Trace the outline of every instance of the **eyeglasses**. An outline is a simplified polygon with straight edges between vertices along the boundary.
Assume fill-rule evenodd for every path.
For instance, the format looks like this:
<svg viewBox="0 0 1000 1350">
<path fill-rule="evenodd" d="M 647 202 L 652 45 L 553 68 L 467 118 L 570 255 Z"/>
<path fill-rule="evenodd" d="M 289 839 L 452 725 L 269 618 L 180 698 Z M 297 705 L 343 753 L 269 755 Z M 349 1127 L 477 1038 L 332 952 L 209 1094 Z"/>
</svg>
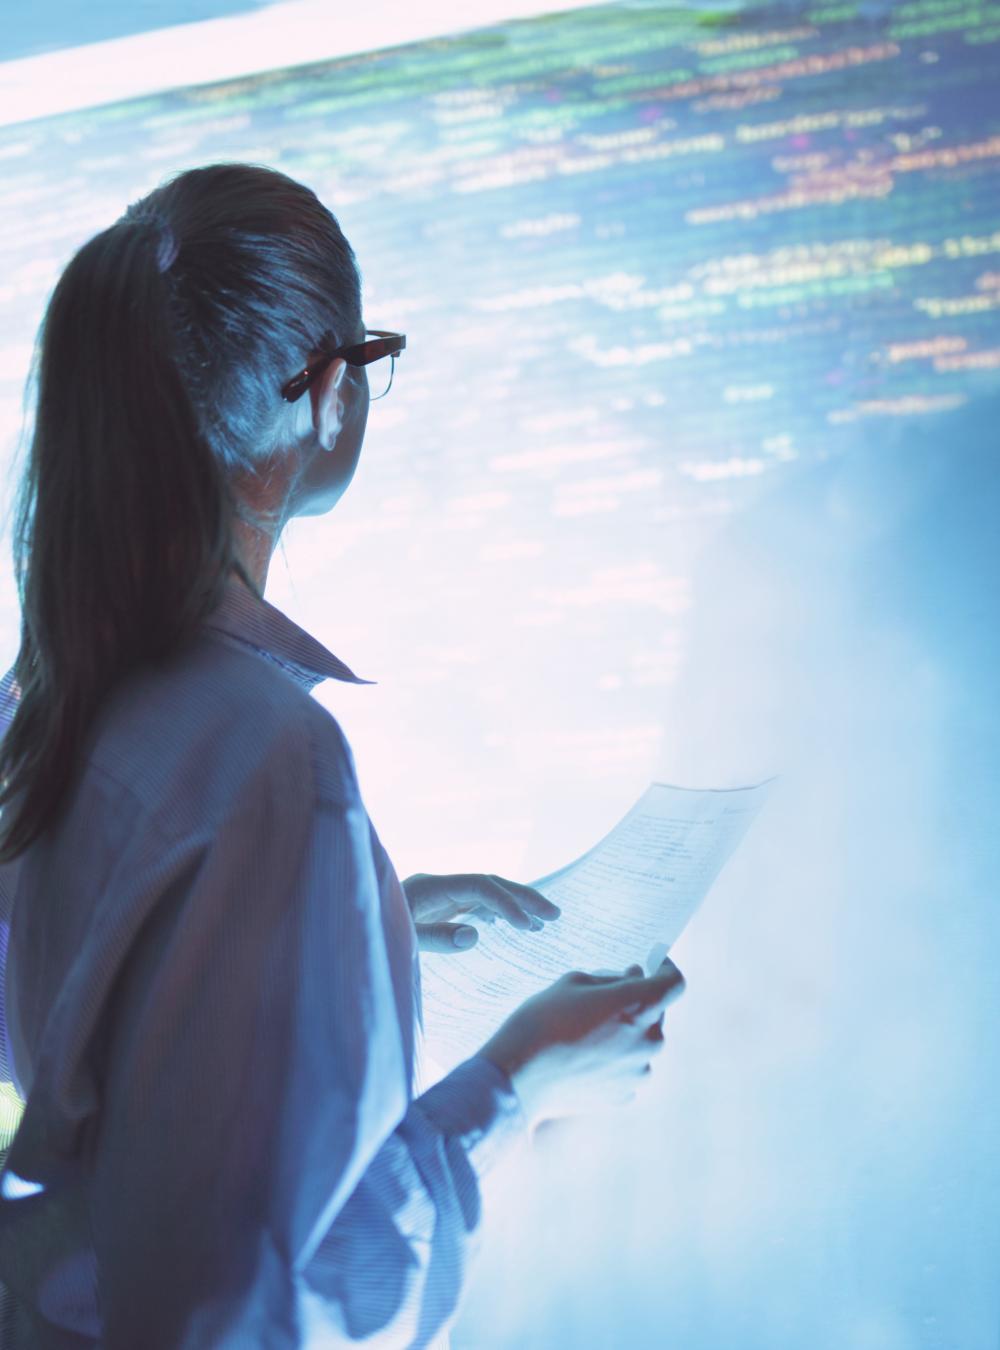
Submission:
<svg viewBox="0 0 1000 1350">
<path fill-rule="evenodd" d="M 351 367 L 367 367 L 388 357 L 386 364 L 371 372 L 369 380 L 369 394 L 370 402 L 382 397 L 391 389 L 396 358 L 406 346 L 406 335 L 382 330 L 366 330 L 366 340 L 361 343 L 340 347 L 322 356 L 307 366 L 283 385 L 281 392 L 284 400 L 290 403 L 296 402 L 314 382 L 329 366 L 334 359 L 341 358 Z"/>
</svg>

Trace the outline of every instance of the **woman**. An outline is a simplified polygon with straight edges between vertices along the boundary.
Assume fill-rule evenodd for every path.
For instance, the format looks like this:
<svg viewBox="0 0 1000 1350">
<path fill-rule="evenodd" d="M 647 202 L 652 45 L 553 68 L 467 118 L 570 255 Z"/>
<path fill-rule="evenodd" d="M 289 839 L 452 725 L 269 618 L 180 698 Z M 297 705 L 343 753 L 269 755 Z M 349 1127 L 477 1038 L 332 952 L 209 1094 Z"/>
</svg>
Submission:
<svg viewBox="0 0 1000 1350">
<path fill-rule="evenodd" d="M 0 1183 L 0 1277 L 13 1296 L 23 1345 L 113 1350 L 366 1343 L 424 1347 L 453 1320 L 479 1218 L 479 1179 L 506 1139 L 537 1120 L 628 1096 L 662 1042 L 662 1011 L 684 982 L 669 961 L 653 977 L 568 975 L 518 1009 L 481 1051 L 424 1094 L 412 1098 L 415 1029 L 420 1025 L 416 919 L 430 944 L 458 946 L 460 914 L 488 911 L 533 928 L 559 912 L 532 888 L 490 877 L 413 877 L 402 887 L 366 814 L 344 733 L 309 692 L 322 678 L 358 678 L 316 640 L 262 599 L 270 554 L 288 517 L 330 510 L 356 469 L 374 381 L 385 387 L 401 336 L 365 337 L 355 256 L 333 217 L 307 189 L 268 169 L 222 164 L 184 173 L 153 192 L 76 253 L 56 287 L 43 324 L 35 436 L 18 506 L 15 557 L 23 611 L 21 651 L 5 686 L 11 722 L 0 751 L 0 891 L 9 925 L 5 1049 L 26 1108 Z"/>
</svg>

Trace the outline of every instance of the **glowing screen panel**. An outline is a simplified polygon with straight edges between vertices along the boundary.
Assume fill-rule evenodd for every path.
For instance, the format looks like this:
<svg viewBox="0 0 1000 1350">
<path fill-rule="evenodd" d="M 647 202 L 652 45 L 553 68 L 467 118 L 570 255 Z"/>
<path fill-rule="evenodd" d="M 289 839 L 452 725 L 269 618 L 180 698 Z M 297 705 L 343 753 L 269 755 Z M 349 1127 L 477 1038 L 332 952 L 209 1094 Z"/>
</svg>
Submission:
<svg viewBox="0 0 1000 1350">
<path fill-rule="evenodd" d="M 297 566 L 271 569 L 277 602 L 295 585 L 302 619 L 315 622 L 338 654 L 381 685 L 380 702 L 324 693 L 378 753 L 371 777 L 389 839 L 405 853 L 419 840 L 543 869 L 580 842 L 657 766 L 666 699 L 684 651 L 691 557 L 709 530 L 795 461 L 842 453 L 881 425 L 957 408 L 999 382 L 998 104 L 996 70 L 1000 6 L 920 3 L 871 12 L 858 5 L 692 13 L 656 6 L 588 10 L 8 128 L 0 132 L 4 182 L 1 401 L 5 429 L 16 429 L 31 342 L 47 291 L 73 248 L 164 175 L 182 166 L 226 158 L 266 162 L 309 181 L 338 214 L 362 261 L 370 325 L 406 329 L 409 345 L 390 398 L 373 410 L 363 467 L 333 519 L 295 523 L 286 535 Z M 565 830 L 549 818 L 534 840 L 536 810 L 566 778 L 587 784 Z M 399 787 L 422 779 L 425 795 L 400 807 Z M 408 734 L 381 744 L 378 728 L 392 723 Z"/>
<path fill-rule="evenodd" d="M 357 478 L 331 516 L 294 521 L 272 566 L 267 594 L 376 687 L 324 686 L 317 695 L 348 730 L 368 807 L 399 872 L 487 870 L 529 881 L 585 851 L 655 778 L 712 786 L 778 771 L 795 785 L 727 873 L 677 951 L 692 992 L 676 1012 L 674 1059 L 654 1106 L 599 1136 L 568 1130 L 492 1198 L 500 1224 L 455 1338 L 456 1350 L 687 1346 L 687 1350 L 994 1350 L 998 1232 L 996 974 L 994 783 L 987 582 L 998 562 L 984 513 L 997 494 L 990 440 L 1000 388 L 1000 4 L 923 0 L 905 4 L 775 5 L 722 10 L 610 5 L 0 129 L 0 431 L 11 456 L 35 329 L 57 274 L 74 249 L 167 173 L 226 159 L 269 163 L 311 184 L 340 219 L 364 270 L 367 325 L 407 332 L 392 393 L 373 408 Z M 12 659 L 19 619 L 7 566 L 0 633 Z"/>
</svg>

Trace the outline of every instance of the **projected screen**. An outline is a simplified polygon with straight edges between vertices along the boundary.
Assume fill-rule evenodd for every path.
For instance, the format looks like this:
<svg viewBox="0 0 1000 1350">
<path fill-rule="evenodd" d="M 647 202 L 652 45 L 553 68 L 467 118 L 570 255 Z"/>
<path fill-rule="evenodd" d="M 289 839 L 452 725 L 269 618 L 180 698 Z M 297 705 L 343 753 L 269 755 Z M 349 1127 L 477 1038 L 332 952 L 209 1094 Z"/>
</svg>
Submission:
<svg viewBox="0 0 1000 1350">
<path fill-rule="evenodd" d="M 224 158 L 268 163 L 310 183 L 340 218 L 365 273 L 367 324 L 409 334 L 391 397 L 374 407 L 357 480 L 331 519 L 294 522 L 286 533 L 289 568 L 274 560 L 268 591 L 381 690 L 369 702 L 328 685 L 321 695 L 367 748 L 359 769 L 390 842 L 408 858 L 419 842 L 471 866 L 485 851 L 509 867 L 550 870 L 619 813 L 664 759 L 664 706 L 684 656 L 691 562 L 708 533 L 793 462 L 840 454 L 894 421 L 955 409 L 1000 384 L 1000 82 L 996 77 L 1000 6 L 898 5 L 869 20 L 859 5 L 699 14 L 655 6 L 591 9 L 16 126 L 0 132 L 4 189 L 0 413 L 8 447 L 21 421 L 21 392 L 44 299 L 71 251 L 170 171 Z M 7 649 L 16 650 L 16 605 L 8 576 L 3 611 Z M 555 821 L 542 808 L 556 784 L 567 807 Z"/>
<path fill-rule="evenodd" d="M 883 446 L 917 431 L 945 463 L 977 408 L 1000 396 L 1000 2 L 677 9 L 653 4 L 602 6 L 0 129 L 0 440 L 12 465 L 34 334 L 58 272 L 79 245 L 170 172 L 229 159 L 274 165 L 313 187 L 339 218 L 363 268 L 366 325 L 408 334 L 389 397 L 373 406 L 357 477 L 331 515 L 292 521 L 270 571 L 267 595 L 374 687 L 325 683 L 315 693 L 347 730 L 366 804 L 398 872 L 477 870 L 531 881 L 591 848 L 655 778 L 676 782 L 683 727 L 677 692 L 691 678 L 698 633 L 717 625 L 711 675 L 744 679 L 747 726 L 780 698 L 760 671 L 726 670 L 732 629 L 697 578 L 713 548 L 805 468 L 881 459 Z M 984 1088 L 1000 1071 L 985 1064 L 985 960 L 995 989 L 995 889 L 909 899 L 942 876 L 937 830 L 948 836 L 947 882 L 986 853 L 948 833 L 978 816 L 950 800 L 936 817 L 924 786 L 935 774 L 885 713 L 921 717 L 968 698 L 907 652 L 890 613 L 850 649 L 857 673 L 826 692 L 835 715 L 853 715 L 851 751 L 827 746 L 830 797 L 764 846 L 729 910 L 716 890 L 693 927 L 691 1006 L 671 1062 L 674 1087 L 644 1136 L 608 1131 L 632 1152 L 608 1186 L 606 1223 L 579 1222 L 560 1286 L 555 1204 L 516 1218 L 460 1347 L 683 1346 L 696 1350 L 912 1350 L 987 1347 L 995 1277 L 995 1101 Z M 752 586 L 727 598 L 749 630 L 829 606 L 829 651 L 808 674 L 843 671 L 849 626 L 832 582 L 774 618 Z M 811 579 L 820 539 L 806 527 L 775 537 L 777 580 Z M 854 704 L 876 655 L 899 662 L 871 734 Z M 19 618 L 8 556 L 0 567 L 0 645 L 7 667 L 17 650 Z M 726 786 L 733 743 L 704 736 L 697 786 Z M 889 835 L 845 858 L 844 801 Z M 912 589 L 945 615 L 961 582 L 936 593 L 934 557 Z M 886 746 L 888 784 L 857 762 L 871 745 Z M 583 1157 L 566 1188 L 607 1175 Z M 982 754 L 982 720 L 969 733 L 969 764 Z M 871 536 L 889 501 L 870 492 Z M 659 1180 L 630 1164 L 656 1156 Z"/>
<path fill-rule="evenodd" d="M 335 651 L 388 692 L 388 704 L 411 731 L 371 776 L 403 848 L 447 806 L 469 846 L 523 860 L 535 811 L 493 798 L 491 785 L 529 768 L 542 794 L 554 779 L 599 779 L 591 819 L 602 822 L 656 763 L 666 694 L 683 657 L 690 560 L 712 522 L 741 509 L 791 461 L 839 454 L 890 421 L 956 408 L 1000 383 L 1000 83 L 996 78 L 1000 6 L 921 2 L 866 21 L 858 5 L 695 14 L 654 7 L 588 10 L 7 128 L 3 132 L 2 417 L 8 445 L 21 422 L 21 390 L 45 297 L 72 250 L 169 171 L 228 158 L 272 164 L 310 183 L 341 219 L 365 273 L 367 323 L 406 330 L 409 344 L 390 398 L 372 410 L 362 470 L 332 520 L 294 523 L 287 535 L 297 566 L 272 565 L 272 587 L 297 586 L 300 617 L 314 620 Z M 434 763 L 435 801 L 398 804 L 398 787 Z M 379 716 L 328 692 L 346 718 Z M 16 609 L 7 583 L 7 648 L 16 642 Z M 554 839 L 546 822 L 553 864 L 577 838 Z"/>
</svg>

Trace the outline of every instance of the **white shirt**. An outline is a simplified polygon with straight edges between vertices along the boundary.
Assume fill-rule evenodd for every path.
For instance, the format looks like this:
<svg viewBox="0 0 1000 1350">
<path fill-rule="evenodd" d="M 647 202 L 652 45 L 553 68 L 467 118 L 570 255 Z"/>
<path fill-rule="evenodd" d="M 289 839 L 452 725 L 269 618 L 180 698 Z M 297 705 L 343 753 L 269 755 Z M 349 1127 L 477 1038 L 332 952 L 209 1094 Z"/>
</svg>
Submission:
<svg viewBox="0 0 1000 1350">
<path fill-rule="evenodd" d="M 365 1345 L 425 1347 L 454 1317 L 480 1220 L 479 1178 L 501 1144 L 525 1124 L 509 1079 L 477 1054 L 416 1100 L 412 1092 L 420 997 L 416 935 L 403 890 L 361 801 L 351 750 L 336 720 L 308 694 L 324 676 L 363 683 L 316 640 L 232 577 L 222 602 L 185 652 L 120 684 L 101 708 L 66 815 L 12 864 L 0 867 L 0 938 L 7 939 L 6 989 L 0 940 L 0 1067 L 27 1103 L 0 1180 L 0 1278 L 15 1297 L 18 1346 L 134 1350 Z M 0 730 L 8 724 L 18 692 L 10 674 L 0 687 Z"/>
</svg>

